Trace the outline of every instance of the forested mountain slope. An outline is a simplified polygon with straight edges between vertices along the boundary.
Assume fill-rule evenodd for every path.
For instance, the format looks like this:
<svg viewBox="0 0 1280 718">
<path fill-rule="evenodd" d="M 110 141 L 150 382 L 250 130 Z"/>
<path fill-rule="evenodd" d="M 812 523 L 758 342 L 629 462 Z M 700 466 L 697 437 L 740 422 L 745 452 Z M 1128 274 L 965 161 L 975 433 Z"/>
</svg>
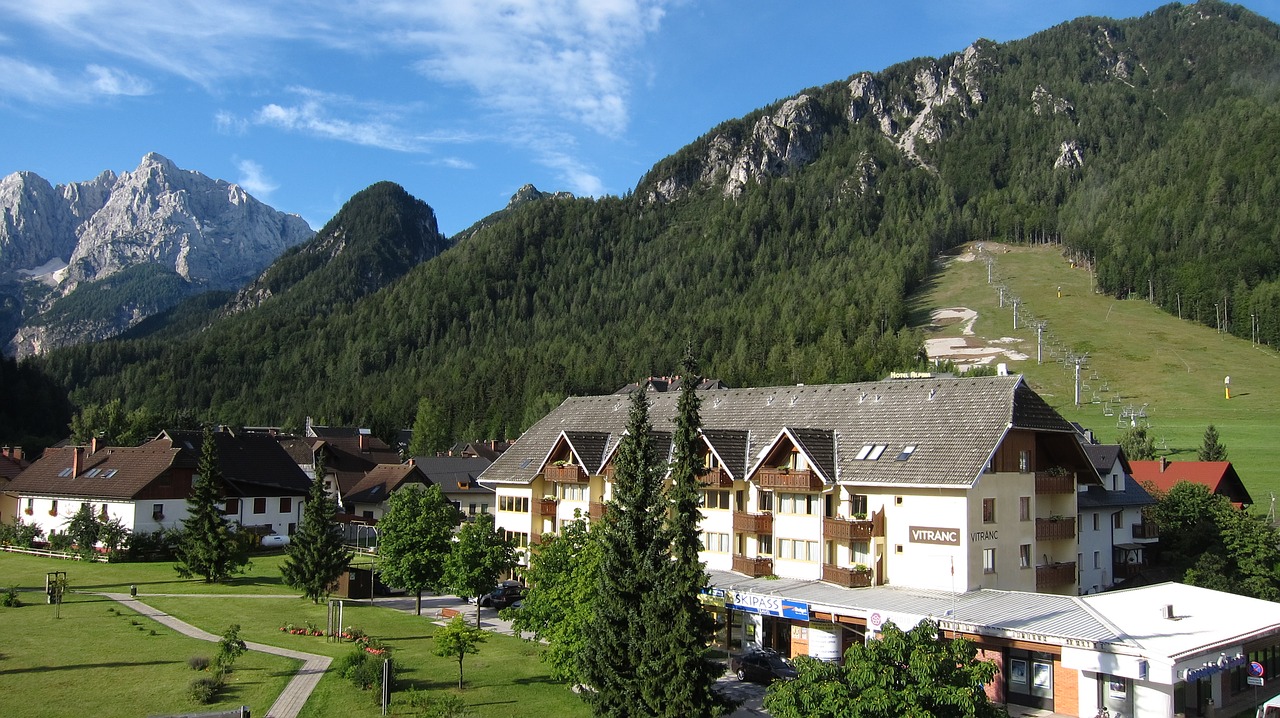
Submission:
<svg viewBox="0 0 1280 718">
<path fill-rule="evenodd" d="M 948 58 L 915 60 L 808 91 L 717 127 L 650 170 L 631 195 L 597 200 L 547 197 L 519 204 L 382 290 L 336 302 L 265 303 L 175 338 L 111 342 L 57 352 L 44 365 L 82 403 L 119 397 L 164 412 L 191 406 L 225 422 L 271 422 L 308 415 L 385 427 L 409 424 L 418 397 L 428 395 L 445 408 L 457 436 L 512 436 L 566 394 L 606 392 L 646 374 L 671 371 L 688 342 L 708 373 L 734 386 L 874 379 L 918 360 L 920 336 L 906 330 L 905 297 L 925 280 L 931 255 L 965 240 L 990 238 L 1014 241 L 1056 238 L 1097 263 L 1102 290 L 1118 294 L 1152 288 L 1158 296 L 1224 290 L 1202 286 L 1228 278 L 1234 306 L 1266 295 L 1276 278 L 1277 224 L 1266 215 L 1280 202 L 1274 177 L 1280 33 L 1277 26 L 1236 6 L 1201 1 L 1129 20 L 1081 19 L 1010 44 L 980 42 Z M 303 298 L 322 287 L 303 288 L 304 278 L 288 294 Z"/>
</svg>

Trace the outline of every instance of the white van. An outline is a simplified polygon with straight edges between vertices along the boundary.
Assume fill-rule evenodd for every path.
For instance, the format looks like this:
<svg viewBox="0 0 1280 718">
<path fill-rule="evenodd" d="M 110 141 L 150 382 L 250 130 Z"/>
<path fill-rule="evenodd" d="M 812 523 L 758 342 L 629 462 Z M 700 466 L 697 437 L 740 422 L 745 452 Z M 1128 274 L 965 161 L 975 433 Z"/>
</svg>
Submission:
<svg viewBox="0 0 1280 718">
<path fill-rule="evenodd" d="M 1264 703 L 1257 709 L 1256 718 L 1280 718 L 1280 696 L 1275 696 Z"/>
</svg>

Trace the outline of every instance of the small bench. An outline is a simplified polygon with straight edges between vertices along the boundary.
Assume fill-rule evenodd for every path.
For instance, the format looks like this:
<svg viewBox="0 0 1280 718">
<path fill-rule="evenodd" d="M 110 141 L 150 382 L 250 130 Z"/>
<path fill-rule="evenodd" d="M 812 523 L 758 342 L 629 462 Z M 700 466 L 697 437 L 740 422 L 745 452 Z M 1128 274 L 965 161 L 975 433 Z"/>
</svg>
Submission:
<svg viewBox="0 0 1280 718">
<path fill-rule="evenodd" d="M 456 616 L 463 615 L 460 610 L 453 608 L 446 607 L 439 610 L 439 618 L 444 619 L 451 619 Z"/>
</svg>

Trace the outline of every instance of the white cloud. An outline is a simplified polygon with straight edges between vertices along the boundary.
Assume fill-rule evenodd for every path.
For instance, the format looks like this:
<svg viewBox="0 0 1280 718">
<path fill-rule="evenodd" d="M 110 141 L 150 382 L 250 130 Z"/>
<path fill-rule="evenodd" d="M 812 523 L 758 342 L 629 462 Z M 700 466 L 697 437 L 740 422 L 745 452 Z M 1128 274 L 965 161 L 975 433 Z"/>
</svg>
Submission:
<svg viewBox="0 0 1280 718">
<path fill-rule="evenodd" d="M 214 124 L 217 131 L 222 134 L 235 135 L 242 135 L 246 133 L 248 128 L 249 123 L 246 119 L 239 117 L 230 111 L 222 110 L 214 114 Z"/>
<path fill-rule="evenodd" d="M 146 81 L 120 69 L 96 65 L 88 65 L 81 74 L 60 74 L 52 69 L 7 56 L 0 56 L 0 94 L 37 104 L 87 103 L 103 97 L 147 95 L 153 90 Z"/>
<path fill-rule="evenodd" d="M 264 200 L 280 186 L 266 176 L 262 167 L 259 163 L 246 159 L 236 160 L 236 165 L 240 173 L 239 185 L 256 198 Z"/>
<path fill-rule="evenodd" d="M 437 164 L 450 168 L 468 170 L 476 169 L 476 165 L 473 163 L 464 159 L 455 157 L 446 157 L 440 159 Z"/>
</svg>

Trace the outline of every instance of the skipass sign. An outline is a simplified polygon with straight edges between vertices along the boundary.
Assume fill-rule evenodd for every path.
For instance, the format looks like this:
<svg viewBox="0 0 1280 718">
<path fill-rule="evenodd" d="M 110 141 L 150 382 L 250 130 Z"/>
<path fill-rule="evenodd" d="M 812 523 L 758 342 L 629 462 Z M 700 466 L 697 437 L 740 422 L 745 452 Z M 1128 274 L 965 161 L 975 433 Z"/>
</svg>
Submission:
<svg viewBox="0 0 1280 718">
<path fill-rule="evenodd" d="M 726 594 L 726 606 L 746 612 L 804 621 L 809 621 L 809 607 L 807 603 L 783 598 L 771 595 L 729 590 Z"/>
</svg>

